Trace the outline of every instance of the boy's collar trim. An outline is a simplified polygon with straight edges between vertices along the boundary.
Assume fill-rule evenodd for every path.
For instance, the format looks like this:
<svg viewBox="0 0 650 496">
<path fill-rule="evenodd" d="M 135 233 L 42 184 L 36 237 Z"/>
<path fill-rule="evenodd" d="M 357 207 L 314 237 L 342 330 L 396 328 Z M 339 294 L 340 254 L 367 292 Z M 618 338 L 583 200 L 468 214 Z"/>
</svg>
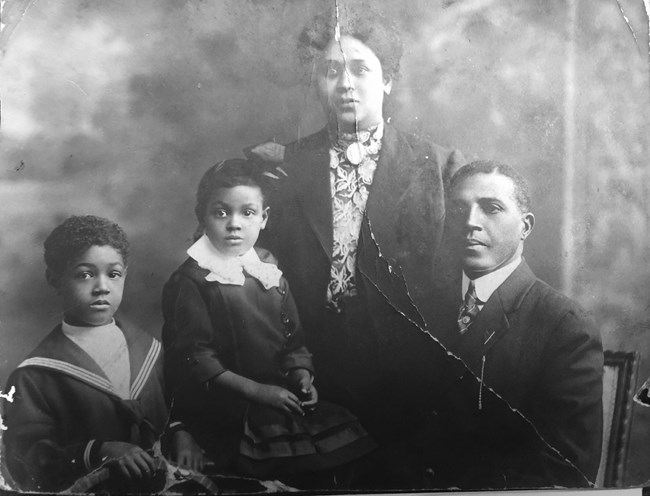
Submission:
<svg viewBox="0 0 650 496">
<path fill-rule="evenodd" d="M 25 360 L 19 364 L 17 368 L 22 368 L 31 366 L 36 367 L 45 368 L 57 371 L 76 378 L 82 381 L 112 394 L 117 395 L 111 383 L 106 379 L 81 367 L 77 366 L 65 361 L 50 358 L 38 357 L 33 357 Z"/>
<path fill-rule="evenodd" d="M 211 243 L 206 234 L 199 239 L 186 251 L 188 255 L 197 262 L 200 267 L 209 271 L 204 280 L 211 282 L 218 282 L 222 284 L 243 286 L 245 281 L 245 273 L 258 280 L 267 290 L 279 286 L 282 273 L 274 264 L 261 261 L 256 251 L 252 248 L 242 255 L 237 257 L 227 257 L 220 253 Z"/>
<path fill-rule="evenodd" d="M 109 380 L 82 367 L 57 359 L 41 357 L 31 357 L 20 363 L 17 368 L 34 367 L 45 368 L 59 372 L 73 377 L 81 381 L 104 391 L 112 395 L 117 396 L 117 394 Z M 129 399 L 136 399 L 142 391 L 154 368 L 162 348 L 159 340 L 153 339 L 151 345 L 143 363 L 135 379 L 130 386 L 130 390 Z"/>
<path fill-rule="evenodd" d="M 157 360 L 161 352 L 162 347 L 160 342 L 154 338 L 143 363 L 135 379 L 130 386 L 130 399 L 135 399 L 140 395 L 155 366 Z"/>
</svg>

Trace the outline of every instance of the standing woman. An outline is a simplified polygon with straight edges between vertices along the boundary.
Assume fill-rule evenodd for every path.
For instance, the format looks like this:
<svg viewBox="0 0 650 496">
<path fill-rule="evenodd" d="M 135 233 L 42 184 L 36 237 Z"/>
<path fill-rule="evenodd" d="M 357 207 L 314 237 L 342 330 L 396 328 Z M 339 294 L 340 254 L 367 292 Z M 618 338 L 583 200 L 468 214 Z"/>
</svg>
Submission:
<svg viewBox="0 0 650 496">
<path fill-rule="evenodd" d="M 320 395 L 341 402 L 357 413 L 374 436 L 388 445 L 403 438 L 406 426 L 414 425 L 409 418 L 435 403 L 436 396 L 458 377 L 458 363 L 447 356 L 443 348 L 425 333 L 426 325 L 417 307 L 426 304 L 433 276 L 433 259 L 441 237 L 444 218 L 443 176 L 462 165 L 462 155 L 396 129 L 384 119 L 384 106 L 398 75 L 402 46 L 398 32 L 388 19 L 366 8 L 358 12 L 343 8 L 337 23 L 336 11 L 317 16 L 299 37 L 301 61 L 311 66 L 328 125 L 320 131 L 284 146 L 268 143 L 254 147 L 249 153 L 259 158 L 281 162 L 267 242 L 279 258 L 281 266 L 293 289 L 318 374 Z"/>
</svg>

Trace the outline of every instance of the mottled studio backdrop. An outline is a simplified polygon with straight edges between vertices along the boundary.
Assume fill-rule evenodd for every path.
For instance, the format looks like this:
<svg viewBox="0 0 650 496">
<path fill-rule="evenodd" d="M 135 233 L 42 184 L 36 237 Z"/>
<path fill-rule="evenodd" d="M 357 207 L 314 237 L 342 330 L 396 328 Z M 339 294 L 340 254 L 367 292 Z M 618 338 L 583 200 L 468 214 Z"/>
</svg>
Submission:
<svg viewBox="0 0 650 496">
<path fill-rule="evenodd" d="M 329 0 L 4 0 L 0 44 L 0 95 L 2 99 L 0 161 L 0 382 L 61 318 L 55 294 L 45 283 L 41 244 L 48 232 L 68 215 L 91 213 L 111 218 L 123 226 L 134 244 L 121 318 L 158 335 L 161 324 L 159 301 L 162 284 L 184 257 L 196 224 L 193 215 L 195 187 L 205 168 L 222 159 L 241 155 L 243 147 L 268 139 L 285 142 L 318 130 L 324 123 L 310 83 L 311 71 L 297 64 L 296 39 L 303 24 Z M 540 277 L 576 298 L 593 313 L 601 328 L 606 348 L 641 352 L 640 380 L 650 375 L 650 230 L 649 170 L 650 124 L 647 19 L 642 0 L 376 0 L 370 3 L 394 18 L 404 33 L 405 53 L 400 80 L 394 86 L 391 119 L 402 128 L 431 136 L 436 142 L 461 149 L 467 158 L 497 159 L 519 166 L 532 183 L 538 223 L 525 251 L 529 263 Z M 635 406 L 627 485 L 650 480 L 650 411 Z"/>
</svg>

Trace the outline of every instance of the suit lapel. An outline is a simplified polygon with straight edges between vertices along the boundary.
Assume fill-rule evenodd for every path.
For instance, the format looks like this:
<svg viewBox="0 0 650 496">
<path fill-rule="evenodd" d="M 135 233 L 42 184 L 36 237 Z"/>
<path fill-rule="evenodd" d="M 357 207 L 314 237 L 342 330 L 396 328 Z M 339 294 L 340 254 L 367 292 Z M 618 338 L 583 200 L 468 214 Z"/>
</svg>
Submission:
<svg viewBox="0 0 650 496">
<path fill-rule="evenodd" d="M 308 223 L 314 232 L 329 260 L 331 261 L 333 245 L 333 228 L 331 191 L 329 165 L 330 158 L 329 153 L 329 143 L 326 129 L 321 131 L 313 148 L 298 150 L 292 159 L 296 166 L 292 168 L 295 179 L 292 183 L 295 190 L 295 194 L 298 199 Z"/>
<path fill-rule="evenodd" d="M 481 356 L 488 353 L 511 329 L 511 318 L 520 306 L 524 298 L 536 280 L 534 275 L 524 260 L 515 270 L 495 291 L 476 318 L 468 332 L 461 346 L 465 354 L 471 362 L 479 360 Z"/>
<path fill-rule="evenodd" d="M 402 195 L 407 191 L 411 178 L 409 174 L 402 174 L 398 168 L 404 164 L 410 164 L 413 158 L 409 156 L 404 156 L 397 160 L 399 146 L 397 133 L 393 127 L 386 124 L 382 141 L 382 145 L 376 170 L 374 175 L 366 208 L 367 215 L 369 219 L 375 236 L 385 255 L 392 256 L 396 227 L 389 220 L 397 218 L 396 212 Z"/>
<path fill-rule="evenodd" d="M 463 346 L 471 357 L 470 361 L 478 360 L 504 336 L 510 329 L 510 324 L 499 293 L 498 288 L 487 302 L 466 334 Z"/>
</svg>

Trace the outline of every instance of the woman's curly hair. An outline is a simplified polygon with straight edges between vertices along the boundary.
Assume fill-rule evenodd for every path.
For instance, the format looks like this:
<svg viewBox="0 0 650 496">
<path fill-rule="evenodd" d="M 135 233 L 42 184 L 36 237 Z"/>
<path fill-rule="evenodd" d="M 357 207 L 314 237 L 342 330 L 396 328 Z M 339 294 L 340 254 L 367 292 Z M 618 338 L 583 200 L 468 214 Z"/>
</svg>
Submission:
<svg viewBox="0 0 650 496">
<path fill-rule="evenodd" d="M 354 7 L 348 6 L 340 9 L 339 26 L 341 36 L 348 35 L 357 39 L 370 48 L 380 61 L 384 78 L 394 80 L 399 76 L 400 62 L 403 52 L 403 45 L 398 30 L 392 21 L 381 14 L 367 7 Z M 335 9 L 333 9 L 316 15 L 304 29 L 299 37 L 298 44 L 299 55 L 301 63 L 308 65 L 312 65 L 317 56 L 325 50 L 335 35 L 337 21 Z"/>
</svg>

